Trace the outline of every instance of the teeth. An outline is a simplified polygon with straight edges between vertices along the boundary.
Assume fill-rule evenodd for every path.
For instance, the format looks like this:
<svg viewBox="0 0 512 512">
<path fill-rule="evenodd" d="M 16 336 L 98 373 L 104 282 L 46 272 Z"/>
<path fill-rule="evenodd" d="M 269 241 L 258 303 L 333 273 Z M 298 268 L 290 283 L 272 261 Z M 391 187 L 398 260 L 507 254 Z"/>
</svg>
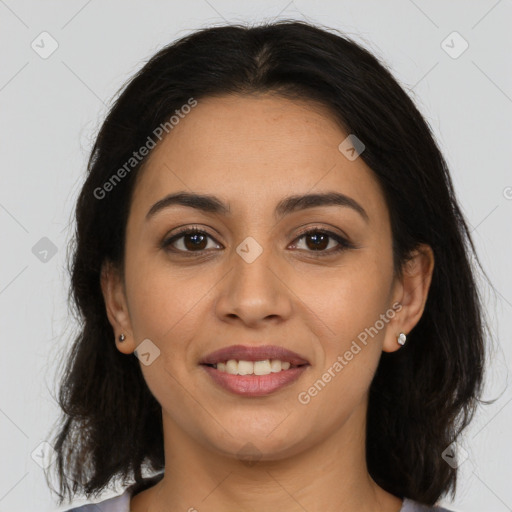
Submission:
<svg viewBox="0 0 512 512">
<path fill-rule="evenodd" d="M 242 360 L 239 361 L 231 359 L 226 362 L 220 362 L 213 366 L 218 370 L 235 375 L 267 375 L 271 373 L 276 373 L 282 370 L 288 370 L 291 366 L 289 362 L 285 361 L 281 361 L 276 359 L 270 360 L 269 359 L 255 362 Z"/>
</svg>

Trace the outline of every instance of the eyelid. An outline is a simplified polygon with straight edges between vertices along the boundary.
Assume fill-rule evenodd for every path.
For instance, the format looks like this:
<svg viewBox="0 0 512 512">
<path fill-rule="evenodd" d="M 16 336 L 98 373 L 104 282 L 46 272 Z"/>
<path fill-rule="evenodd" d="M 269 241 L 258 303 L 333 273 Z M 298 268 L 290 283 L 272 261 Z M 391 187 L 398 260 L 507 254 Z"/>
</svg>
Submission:
<svg viewBox="0 0 512 512">
<path fill-rule="evenodd" d="M 348 244 L 350 238 L 343 233 L 339 233 L 335 232 L 332 228 L 327 228 L 323 226 L 317 225 L 308 225 L 307 227 L 301 228 L 297 234 L 295 239 L 299 238 L 311 232 L 319 232 L 324 233 L 335 238 L 341 239 Z"/>
</svg>

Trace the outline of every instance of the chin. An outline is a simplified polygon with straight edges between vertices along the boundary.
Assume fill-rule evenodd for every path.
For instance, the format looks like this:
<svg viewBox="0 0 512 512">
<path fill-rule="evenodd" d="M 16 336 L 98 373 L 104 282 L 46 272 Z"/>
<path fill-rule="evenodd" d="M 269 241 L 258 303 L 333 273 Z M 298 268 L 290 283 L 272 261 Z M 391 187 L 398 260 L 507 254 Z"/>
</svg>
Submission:
<svg viewBox="0 0 512 512">
<path fill-rule="evenodd" d="M 264 461 L 276 461 L 284 459 L 294 455 L 307 448 L 305 440 L 295 437 L 291 438 L 288 429 L 280 433 L 275 431 L 269 434 L 269 431 L 263 433 L 239 432 L 230 430 L 231 436 L 224 437 L 220 439 L 208 441 L 210 448 L 217 453 L 226 457 L 239 459 L 246 462 L 249 467 L 251 462 Z M 294 435 L 297 436 L 297 430 Z"/>
</svg>

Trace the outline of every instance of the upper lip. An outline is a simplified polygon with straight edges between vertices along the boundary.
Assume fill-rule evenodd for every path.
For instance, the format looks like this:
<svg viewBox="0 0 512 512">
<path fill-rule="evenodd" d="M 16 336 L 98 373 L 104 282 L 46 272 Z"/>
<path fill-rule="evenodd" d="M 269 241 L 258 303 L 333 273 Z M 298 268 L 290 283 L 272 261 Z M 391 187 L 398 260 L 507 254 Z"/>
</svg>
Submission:
<svg viewBox="0 0 512 512">
<path fill-rule="evenodd" d="M 227 361 L 231 359 L 237 360 L 254 361 L 260 361 L 268 359 L 277 359 L 284 362 L 288 362 L 293 365 L 301 365 L 310 364 L 307 360 L 298 354 L 283 347 L 272 345 L 256 346 L 236 345 L 222 348 L 210 353 L 200 360 L 200 364 L 214 364 Z"/>
</svg>

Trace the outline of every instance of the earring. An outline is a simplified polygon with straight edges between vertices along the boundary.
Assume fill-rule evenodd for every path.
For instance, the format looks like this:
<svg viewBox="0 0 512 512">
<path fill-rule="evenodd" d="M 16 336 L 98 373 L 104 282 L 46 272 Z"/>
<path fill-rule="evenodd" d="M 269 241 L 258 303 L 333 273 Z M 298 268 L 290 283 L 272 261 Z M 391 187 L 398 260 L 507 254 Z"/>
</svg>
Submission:
<svg viewBox="0 0 512 512">
<path fill-rule="evenodd" d="M 403 346 L 404 345 L 406 341 L 406 337 L 405 333 L 401 332 L 397 338 L 397 342 L 401 345 Z"/>
<path fill-rule="evenodd" d="M 118 339 L 119 339 L 120 342 L 123 342 L 126 338 L 124 334 L 120 334 Z"/>
</svg>

